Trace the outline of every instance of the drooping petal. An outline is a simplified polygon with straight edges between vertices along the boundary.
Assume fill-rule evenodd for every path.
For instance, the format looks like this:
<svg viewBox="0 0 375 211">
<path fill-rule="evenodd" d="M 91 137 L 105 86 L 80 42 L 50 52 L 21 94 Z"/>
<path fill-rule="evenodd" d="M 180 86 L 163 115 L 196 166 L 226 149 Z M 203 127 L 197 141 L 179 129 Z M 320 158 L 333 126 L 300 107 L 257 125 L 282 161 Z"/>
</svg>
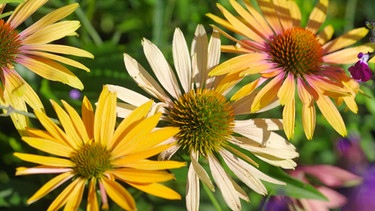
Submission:
<svg viewBox="0 0 375 211">
<path fill-rule="evenodd" d="M 302 102 L 302 122 L 305 134 L 307 138 L 307 139 L 311 140 L 315 129 L 316 119 L 315 108 L 313 98 L 317 97 L 317 93 L 312 89 L 304 83 L 302 79 L 298 78 L 297 82 L 298 86 L 298 93 L 300 98 Z"/>
<path fill-rule="evenodd" d="M 216 158 L 210 155 L 209 157 L 208 155 L 208 160 L 211 172 L 216 184 L 219 188 L 227 205 L 233 210 L 241 210 L 241 205 L 239 197 L 233 185 L 231 179 L 230 181 L 229 176 L 222 167 L 219 162 Z"/>
<path fill-rule="evenodd" d="M 197 211 L 199 210 L 200 200 L 200 187 L 199 178 L 195 172 L 193 166 L 192 162 L 189 167 L 186 184 L 186 206 L 187 210 L 192 211 Z"/>
<path fill-rule="evenodd" d="M 197 153 L 193 152 L 192 151 L 190 156 L 191 160 L 191 164 L 194 169 L 195 174 L 196 174 L 199 178 L 211 191 L 215 191 L 214 185 L 213 185 L 211 180 L 206 171 L 199 163 L 198 161 L 198 157 Z"/>
<path fill-rule="evenodd" d="M 94 178 L 90 180 L 89 185 L 88 193 L 87 206 L 87 210 L 94 211 L 99 211 L 98 201 L 97 197 L 96 188 L 96 179 Z"/>
</svg>

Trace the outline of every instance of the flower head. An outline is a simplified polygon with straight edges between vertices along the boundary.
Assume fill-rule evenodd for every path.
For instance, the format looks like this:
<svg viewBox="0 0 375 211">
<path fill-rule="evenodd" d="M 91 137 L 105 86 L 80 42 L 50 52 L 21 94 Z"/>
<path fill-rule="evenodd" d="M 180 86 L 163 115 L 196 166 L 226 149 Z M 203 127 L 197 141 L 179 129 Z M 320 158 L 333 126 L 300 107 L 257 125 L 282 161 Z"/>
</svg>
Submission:
<svg viewBox="0 0 375 211">
<path fill-rule="evenodd" d="M 355 65 L 350 67 L 348 69 L 351 74 L 353 79 L 357 80 L 359 82 L 365 82 L 371 79 L 373 74 L 372 70 L 369 68 L 368 63 L 372 56 L 371 53 L 363 54 L 361 51 L 357 56 L 359 60 L 360 61 L 357 61 Z"/>
<path fill-rule="evenodd" d="M 208 72 L 219 63 L 220 53 L 220 41 L 218 32 L 214 31 L 209 41 L 203 26 L 199 25 L 196 29 L 190 52 L 183 34 L 179 29 L 175 29 L 172 46 L 173 59 L 177 77 L 159 49 L 152 43 L 144 38 L 142 43 L 145 55 L 157 79 L 154 78 L 134 59 L 125 53 L 124 58 L 126 69 L 136 82 L 157 101 L 153 105 L 153 110 L 163 112 L 162 119 L 165 125 L 176 126 L 181 130 L 166 143 L 178 143 L 160 154 L 160 159 L 170 159 L 176 152 L 185 153 L 191 158 L 187 178 L 187 186 L 186 205 L 188 210 L 199 210 L 200 180 L 213 191 L 214 185 L 201 161 L 207 162 L 213 179 L 223 195 L 225 201 L 232 210 L 241 210 L 240 199 L 249 200 L 242 188 L 231 178 L 231 174 L 235 175 L 244 183 L 259 194 L 266 194 L 267 191 L 261 180 L 277 184 L 284 184 L 268 176 L 255 167 L 259 165 L 252 158 L 256 157 L 275 166 L 291 169 L 296 165 L 292 159 L 299 155 L 294 147 L 274 131 L 282 129 L 282 122 L 277 119 L 238 119 L 238 115 L 249 113 L 245 106 L 251 101 L 253 96 L 246 97 L 239 101 L 233 103 L 227 99 L 227 94 L 231 88 L 221 89 L 217 86 L 221 78 L 208 77 Z M 109 89 L 117 92 L 120 99 L 125 102 L 118 105 L 118 116 L 126 116 L 136 106 L 145 102 L 148 98 L 129 89 L 109 84 Z M 230 171 L 226 171 L 219 160 L 223 161 Z"/>
<path fill-rule="evenodd" d="M 33 203 L 68 181 L 70 182 L 52 203 L 47 210 L 57 210 L 65 205 L 65 210 L 78 210 L 86 185 L 88 186 L 88 197 L 87 210 L 99 210 L 97 195 L 98 188 L 101 196 L 102 209 L 108 209 L 108 196 L 121 207 L 126 210 L 135 210 L 136 206 L 133 197 L 118 181 L 123 182 L 133 187 L 150 194 L 167 199 L 180 199 L 180 195 L 171 189 L 159 183 L 173 179 L 173 175 L 163 170 L 182 167 L 185 163 L 173 161 L 155 161 L 147 159 L 174 145 L 173 143 L 162 146 L 162 142 L 179 132 L 177 127 L 169 127 L 153 130 L 159 121 L 161 113 L 146 117 L 152 105 L 152 101 L 147 102 L 136 109 L 116 127 L 116 94 L 108 91 L 105 86 L 99 98 L 95 113 L 92 106 L 85 96 L 82 106 L 82 117 L 66 102 L 62 101 L 65 110 L 52 100 L 52 104 L 63 128 L 61 128 L 49 119 L 44 113 L 39 111 L 34 112 L 46 130 L 27 129 L 28 136 L 23 136 L 22 139 L 31 146 L 50 155 L 38 155 L 23 153 L 15 153 L 14 155 L 22 160 L 38 164 L 38 166 L 29 168 L 25 167 L 18 167 L 15 175 L 44 174 L 58 174 L 37 191 L 32 197 L 28 199 L 27 203 Z"/>
<path fill-rule="evenodd" d="M 357 82 L 348 77 L 342 68 L 336 65 L 355 63 L 355 53 L 358 49 L 369 50 L 370 47 L 363 46 L 343 49 L 366 35 L 369 31 L 365 27 L 354 29 L 336 39 L 329 41 L 333 34 L 333 26 L 324 27 L 319 33 L 320 28 L 326 17 L 326 12 L 328 5 L 328 0 L 320 0 L 311 13 L 306 26 L 301 26 L 301 13 L 295 1 L 273 1 L 257 0 L 261 11 L 257 11 L 250 1 L 244 0 L 245 8 L 235 0 L 229 1 L 239 16 L 234 16 L 218 3 L 218 7 L 226 19 L 211 14 L 207 15 L 216 22 L 216 23 L 245 38 L 240 40 L 228 34 L 214 25 L 213 27 L 223 35 L 236 43 L 236 45 L 222 46 L 222 51 L 242 54 L 222 63 L 209 73 L 213 76 L 226 75 L 219 87 L 225 87 L 229 84 L 237 82 L 247 75 L 253 75 L 259 77 L 252 82 L 244 86 L 233 96 L 231 100 L 237 100 L 256 91 L 259 91 L 250 107 L 251 112 L 255 112 L 274 102 L 279 102 L 283 107 L 283 118 L 284 130 L 289 140 L 294 135 L 295 117 L 296 91 L 302 103 L 302 121 L 305 134 L 308 139 L 312 139 L 316 122 L 316 116 L 315 103 L 329 124 L 340 134 L 346 136 L 345 124 L 332 99 L 340 104 L 344 101 L 351 111 L 357 112 L 357 107 L 354 98 L 359 88 Z"/>
<path fill-rule="evenodd" d="M 16 72 L 15 67 L 18 64 L 23 66 L 44 78 L 49 80 L 62 82 L 78 89 L 83 89 L 83 85 L 79 79 L 62 64 L 89 71 L 89 69 L 80 63 L 65 57 L 58 54 L 92 58 L 92 54 L 78 48 L 59 44 L 51 44 L 49 43 L 67 36 L 77 35 L 75 31 L 80 27 L 79 21 L 59 21 L 69 15 L 78 7 L 77 3 L 67 5 L 49 13 L 27 28 L 20 32 L 16 29 L 48 0 L 26 0 L 18 5 L 13 13 L 6 21 L 2 19 L 0 21 L 0 46 L 1 50 L 0 55 L 0 66 L 1 90 L 0 103 L 21 111 L 27 111 L 27 103 L 33 110 L 42 110 L 43 106 L 38 96 L 27 82 Z M 15 113 L 9 113 L 17 129 L 22 132 L 27 125 L 27 118 L 23 115 Z"/>
</svg>

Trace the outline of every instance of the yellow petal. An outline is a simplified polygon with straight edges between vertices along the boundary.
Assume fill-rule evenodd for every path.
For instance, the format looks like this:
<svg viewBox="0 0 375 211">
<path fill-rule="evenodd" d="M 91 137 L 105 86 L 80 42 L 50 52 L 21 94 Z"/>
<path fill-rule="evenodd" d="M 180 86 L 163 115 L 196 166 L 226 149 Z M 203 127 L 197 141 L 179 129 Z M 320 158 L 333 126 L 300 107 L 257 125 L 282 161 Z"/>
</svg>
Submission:
<svg viewBox="0 0 375 211">
<path fill-rule="evenodd" d="M 257 88 L 259 84 L 258 83 L 260 79 L 257 79 L 253 81 L 252 82 L 247 84 L 243 86 L 231 97 L 231 101 L 236 101 L 241 99 L 246 96 L 250 94 Z"/>
<path fill-rule="evenodd" d="M 265 57 L 265 55 L 260 53 L 247 53 L 249 54 L 244 54 L 237 56 L 222 63 L 214 68 L 209 74 L 209 76 L 214 76 L 226 74 L 231 73 L 244 71 L 251 68 L 253 64 L 264 61 Z M 256 73 L 255 71 L 253 74 Z"/>
<path fill-rule="evenodd" d="M 290 100 L 290 101 L 286 103 L 283 109 L 283 121 L 284 131 L 286 135 L 288 140 L 292 138 L 294 136 L 295 118 L 295 102 L 294 93 L 293 96 Z"/>
<path fill-rule="evenodd" d="M 94 138 L 94 110 L 90 102 L 86 96 L 85 95 L 82 104 L 82 119 L 84 123 L 86 130 L 90 139 Z"/>
<path fill-rule="evenodd" d="M 292 2 L 291 1 L 277 0 L 273 0 L 273 2 L 275 5 L 275 9 L 280 21 L 283 30 L 286 30 L 294 27 L 293 22 L 293 18 L 291 15 L 290 8 L 289 10 L 291 4 L 288 2 Z"/>
<path fill-rule="evenodd" d="M 323 61 L 328 63 L 335 64 L 353 64 L 357 62 L 358 61 L 357 54 L 360 52 L 372 52 L 374 48 L 368 45 L 362 45 L 360 46 L 359 46 L 347 48 L 330 53 L 324 56 L 323 57 Z"/>
<path fill-rule="evenodd" d="M 67 140 L 71 146 L 74 146 L 75 150 L 79 146 L 83 144 L 83 142 L 76 130 L 72 121 L 72 120 L 68 114 L 55 102 L 51 100 L 52 107 L 53 107 L 58 117 L 60 124 L 63 126 L 65 134 L 66 134 Z"/>
<path fill-rule="evenodd" d="M 117 178 L 127 183 L 129 182 L 142 183 L 146 183 L 163 182 L 171 180 L 175 178 L 173 174 L 169 173 L 166 171 L 161 171 L 143 170 L 128 168 L 123 168 L 119 169 L 114 169 L 109 172 L 114 175 Z"/>
<path fill-rule="evenodd" d="M 113 135 L 113 137 L 108 144 L 108 149 L 112 149 L 115 147 L 117 147 L 118 141 L 123 140 L 123 139 L 133 127 L 139 123 L 142 119 L 144 119 L 150 110 L 153 103 L 153 101 L 151 100 L 138 107 L 123 120 L 122 121 L 117 128 Z"/>
<path fill-rule="evenodd" d="M 279 74 L 281 75 L 277 76 L 267 83 L 259 92 L 256 96 L 251 106 L 251 112 L 255 112 L 261 109 L 266 106 L 270 103 L 277 97 L 277 93 L 281 86 L 283 81 L 284 75 L 285 74 Z"/>
<path fill-rule="evenodd" d="M 314 133 L 316 121 L 316 113 L 313 99 L 313 95 L 317 95 L 315 94 L 310 94 L 309 92 L 317 93 L 313 90 L 312 90 L 307 86 L 303 83 L 301 79 L 299 79 L 298 82 L 298 93 L 300 98 L 302 102 L 302 122 L 305 134 L 307 139 L 310 140 L 312 139 Z"/>
<path fill-rule="evenodd" d="M 302 18 L 301 16 L 301 12 L 299 8 L 299 7 L 295 1 L 288 1 L 289 5 L 288 6 L 293 23 L 293 26 L 296 27 L 300 27 L 301 22 L 300 24 Z"/>
<path fill-rule="evenodd" d="M 27 200 L 27 204 L 29 204 L 33 203 L 46 195 L 50 192 L 52 191 L 68 180 L 72 178 L 75 175 L 71 172 L 68 172 L 61 174 L 53 178 L 46 183 L 35 193 Z"/>
<path fill-rule="evenodd" d="M 54 53 L 70 55 L 77 56 L 81 57 L 94 58 L 94 55 L 86 51 L 75 47 L 63 45 L 55 44 L 41 44 L 37 45 L 33 45 L 27 46 L 27 50 L 32 51 L 42 51 Z"/>
<path fill-rule="evenodd" d="M 62 101 L 62 103 L 65 109 L 68 113 L 71 119 L 71 121 L 74 127 L 74 130 L 78 133 L 80 140 L 84 140 L 82 141 L 88 140 L 90 139 L 87 132 L 83 121 L 79 115 L 74 108 L 64 101 Z"/>
<path fill-rule="evenodd" d="M 138 143 L 139 139 L 143 139 L 144 137 L 149 135 L 150 131 L 153 130 L 158 123 L 162 114 L 161 113 L 157 113 L 157 114 L 147 118 L 136 125 L 129 131 L 122 141 L 120 141 L 117 147 L 113 150 L 113 154 L 114 156 L 118 156 L 133 153 L 133 151 L 139 151 L 139 148 L 142 148 L 142 146 L 134 145 L 134 143 Z M 159 140 L 159 143 L 163 141 Z"/>
<path fill-rule="evenodd" d="M 27 137 L 26 136 L 22 137 L 23 142 L 24 141 L 29 145 L 35 148 L 44 152 L 49 153 L 55 155 L 64 157 L 69 158 L 71 154 L 73 151 L 73 149 L 66 145 L 64 145 L 60 143 L 53 140 L 43 139 L 45 138 L 41 138 Z"/>
<path fill-rule="evenodd" d="M 283 31 L 280 21 L 280 19 L 275 9 L 276 7 L 272 1 L 270 0 L 258 0 L 258 3 L 264 17 L 267 21 L 276 34 L 281 34 Z"/>
<path fill-rule="evenodd" d="M 128 184 L 136 188 L 145 192 L 153 195 L 159 197 L 171 200 L 180 200 L 181 198 L 181 196 L 175 191 L 165 186 L 158 183 L 144 184 L 143 184 L 128 182 Z"/>
<path fill-rule="evenodd" d="M 289 73 L 288 74 L 286 78 L 285 78 L 283 83 L 278 92 L 277 95 L 280 100 L 280 104 L 283 105 L 287 104 L 294 99 L 295 91 L 295 79 L 293 74 Z"/>
<path fill-rule="evenodd" d="M 347 135 L 345 124 L 341 116 L 336 107 L 332 102 L 328 96 L 323 95 L 318 92 L 319 97 L 317 98 L 319 99 L 315 99 L 320 111 L 321 111 L 323 115 L 328 122 L 340 135 L 345 136 Z"/>
<path fill-rule="evenodd" d="M 134 169 L 153 170 L 161 170 L 178 168 L 182 167 L 186 165 L 184 162 L 170 161 L 162 161 L 144 160 L 136 160 L 132 162 L 126 162 L 122 165 L 118 162 L 116 162 L 116 166 L 127 167 L 134 168 Z"/>
<path fill-rule="evenodd" d="M 74 201 L 75 199 L 75 204 L 80 203 L 82 196 L 82 194 L 86 180 L 81 178 L 77 178 L 63 190 L 51 204 L 48 208 L 48 210 L 46 211 L 58 210 L 66 204 L 75 205 L 68 201 L 72 201 L 72 197 Z M 67 209 L 70 210 L 72 209 Z"/>
<path fill-rule="evenodd" d="M 103 177 L 100 181 L 101 181 L 107 193 L 114 202 L 122 208 L 126 210 L 136 210 L 136 207 L 135 202 L 133 198 L 129 192 L 122 186 L 116 182 L 107 178 Z"/>
<path fill-rule="evenodd" d="M 93 178 L 90 180 L 88 192 L 87 206 L 87 210 L 94 211 L 99 211 L 98 201 L 97 197 L 96 188 L 96 180 L 97 179 Z"/>
<path fill-rule="evenodd" d="M 351 45 L 355 43 L 359 40 L 366 36 L 368 32 L 368 29 L 364 27 L 360 27 L 362 28 L 358 28 L 354 29 L 327 43 L 323 46 L 323 53 L 326 54 L 330 53 L 343 48 Z"/>
<path fill-rule="evenodd" d="M 114 132 L 116 121 L 116 93 L 110 92 L 106 86 L 104 86 L 99 98 L 95 114 L 94 121 L 94 141 L 97 143 L 101 143 L 104 147 L 111 140 Z"/>
<path fill-rule="evenodd" d="M 90 69 L 85 66 L 82 64 L 74 60 L 61 56 L 53 54 L 43 52 L 35 51 L 28 51 L 27 53 L 31 55 L 33 55 L 39 57 L 50 59 L 55 61 L 58 62 L 75 67 L 87 71 L 85 72 L 90 72 Z"/>
<path fill-rule="evenodd" d="M 62 38 L 70 35 L 77 30 L 80 26 L 80 22 L 78 21 L 63 21 L 49 25 L 30 35 L 22 40 L 22 44 L 24 45 L 39 44 L 45 44 Z"/>
<path fill-rule="evenodd" d="M 60 158 L 48 156 L 34 155 L 33 154 L 19 153 L 18 154 L 17 152 L 13 155 L 24 161 L 35 163 L 43 165 L 58 167 L 72 167 L 76 165 L 70 160 L 61 158 Z"/>
<path fill-rule="evenodd" d="M 82 200 L 83 193 L 85 189 L 85 187 L 86 179 L 80 178 L 79 177 L 77 184 L 73 184 L 72 182 L 71 186 L 73 187 L 72 190 L 66 190 L 67 195 L 65 196 L 64 196 L 62 192 L 58 197 L 60 197 L 60 195 L 65 198 L 69 198 L 68 199 L 64 208 L 64 210 L 68 210 L 66 211 L 73 210 L 78 210 L 81 202 Z M 65 188 L 68 189 L 68 188 L 69 187 Z M 58 200 L 58 198 L 55 199 Z"/>
<path fill-rule="evenodd" d="M 125 163 L 130 163 L 135 162 L 135 161 L 144 159 L 149 158 L 158 154 L 174 145 L 175 144 L 171 144 L 167 145 L 163 145 L 153 148 L 152 149 L 143 151 L 139 153 L 133 154 L 125 154 L 127 155 L 120 158 L 114 157 L 112 163 L 112 165 L 117 166 L 124 166 L 127 164 Z M 119 156 L 123 155 L 118 153 Z"/>
<path fill-rule="evenodd" d="M 136 141 L 132 142 L 131 147 L 128 149 L 133 153 L 137 153 L 146 150 L 150 149 L 158 145 L 177 134 L 180 130 L 179 128 L 175 127 L 164 127 L 159 129 L 158 129 L 146 135 L 138 137 Z"/>
<path fill-rule="evenodd" d="M 331 39 L 333 35 L 334 31 L 334 29 L 332 25 L 329 25 L 325 27 L 324 28 L 318 35 L 319 43 L 323 45 Z"/>
<path fill-rule="evenodd" d="M 19 62 L 23 65 L 37 74 L 49 80 L 56 81 L 58 81 L 69 85 L 73 87 L 81 90 L 83 89 L 83 85 L 81 81 L 79 80 L 77 76 L 76 76 L 65 67 L 60 64 L 48 59 L 43 58 L 39 57 L 34 57 L 28 56 L 30 57 L 24 58 Z"/>
<path fill-rule="evenodd" d="M 320 0 L 315 7 L 311 13 L 309 17 L 308 24 L 307 22 L 306 29 L 307 29 L 314 33 L 316 33 L 324 21 L 325 21 L 327 12 L 328 4 L 329 4 L 328 0 Z"/>
<path fill-rule="evenodd" d="M 250 28 L 264 39 L 267 38 L 273 34 L 272 30 L 269 26 L 265 21 L 264 18 L 257 19 L 256 17 L 261 17 L 259 13 L 251 7 L 252 9 L 248 11 L 245 10 L 237 1 L 231 0 L 230 2 L 231 4 L 238 14 L 240 14 L 243 19 L 244 22 L 245 20 L 248 24 L 245 26 Z M 262 39 L 254 39 L 250 37 L 248 37 L 254 40 L 256 40 L 260 42 L 264 42 L 263 41 Z M 245 5 L 249 2 L 245 1 Z"/>
<path fill-rule="evenodd" d="M 74 3 L 60 8 L 53 11 L 49 13 L 40 19 L 32 25 L 20 33 L 21 36 L 26 36 L 42 29 L 47 26 L 56 22 L 66 17 L 74 11 L 79 5 L 78 3 Z"/>
<path fill-rule="evenodd" d="M 44 4 L 48 1 L 46 0 L 36 0 L 32 1 L 25 1 L 18 5 L 15 10 L 6 22 L 10 23 L 13 28 L 16 28 L 22 23 L 29 17 Z"/>
<path fill-rule="evenodd" d="M 77 146 L 73 144 L 76 142 L 71 142 L 63 131 L 44 113 L 39 111 L 34 111 L 38 119 L 43 126 L 50 134 L 54 139 L 62 144 L 64 144 L 73 148 L 76 148 Z"/>
</svg>

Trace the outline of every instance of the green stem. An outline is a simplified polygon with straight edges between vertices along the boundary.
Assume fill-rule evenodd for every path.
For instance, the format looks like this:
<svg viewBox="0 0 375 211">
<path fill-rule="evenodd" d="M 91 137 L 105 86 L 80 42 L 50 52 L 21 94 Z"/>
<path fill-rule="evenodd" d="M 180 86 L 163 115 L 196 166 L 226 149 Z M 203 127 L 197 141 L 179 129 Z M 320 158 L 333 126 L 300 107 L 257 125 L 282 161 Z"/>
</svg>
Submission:
<svg viewBox="0 0 375 211">
<path fill-rule="evenodd" d="M 203 183 L 203 187 L 208 196 L 216 210 L 218 211 L 222 211 L 222 207 L 221 209 L 220 205 L 217 200 L 212 191 Z"/>
</svg>

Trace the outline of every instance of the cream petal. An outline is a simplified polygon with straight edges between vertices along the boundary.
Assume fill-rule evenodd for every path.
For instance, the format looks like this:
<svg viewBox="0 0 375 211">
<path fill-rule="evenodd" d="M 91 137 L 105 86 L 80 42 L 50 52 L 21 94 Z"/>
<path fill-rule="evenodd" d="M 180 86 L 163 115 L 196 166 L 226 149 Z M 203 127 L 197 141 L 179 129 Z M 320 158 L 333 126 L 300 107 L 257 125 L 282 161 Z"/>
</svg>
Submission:
<svg viewBox="0 0 375 211">
<path fill-rule="evenodd" d="M 106 85 L 111 92 L 116 92 L 117 94 L 117 98 L 123 101 L 124 102 L 128 103 L 137 107 L 149 101 L 150 100 L 149 98 L 142 95 L 137 92 L 134 91 L 121 86 L 106 84 L 108 85 Z"/>
<path fill-rule="evenodd" d="M 188 211 L 199 211 L 200 199 L 200 187 L 199 178 L 195 173 L 192 162 L 189 167 L 186 184 L 186 207 Z"/>
<path fill-rule="evenodd" d="M 219 188 L 227 205 L 228 205 L 230 209 L 235 210 L 241 210 L 241 204 L 238 193 L 237 192 L 233 185 L 231 180 L 229 179 L 230 177 L 225 171 L 220 164 L 220 163 L 214 156 L 210 155 L 209 154 L 208 159 L 208 160 L 211 172 L 213 177 L 216 184 Z"/>
<path fill-rule="evenodd" d="M 283 30 L 282 26 L 280 22 L 280 19 L 275 9 L 276 7 L 276 6 L 272 1 L 268 0 L 258 0 L 258 3 L 264 17 L 270 25 L 273 30 L 276 34 L 282 34 Z"/>
<path fill-rule="evenodd" d="M 170 99 L 163 89 L 158 83 L 138 62 L 127 54 L 124 54 L 124 61 L 126 69 L 129 74 L 138 85 L 144 90 L 155 98 L 159 99 L 160 101 L 167 102 L 171 101 Z"/>
<path fill-rule="evenodd" d="M 226 150 L 220 150 L 220 154 L 223 158 L 225 162 L 234 174 L 244 183 L 250 188 L 257 192 L 258 193 L 264 195 L 268 192 L 267 191 L 265 187 L 262 183 L 259 178 L 254 177 L 251 170 L 255 170 L 259 171 L 256 168 L 252 169 L 246 169 L 249 165 L 244 166 L 240 164 L 241 159 L 237 158 L 233 154 Z"/>
<path fill-rule="evenodd" d="M 234 128 L 236 128 L 239 130 L 246 130 L 246 128 L 249 130 L 256 129 L 260 129 L 269 131 L 282 130 L 283 128 L 283 124 L 281 120 L 280 119 L 258 118 L 254 118 L 256 119 L 237 120 L 234 121 L 235 125 L 234 124 Z"/>
<path fill-rule="evenodd" d="M 185 38 L 182 32 L 179 28 L 176 28 L 174 32 L 172 44 L 172 49 L 174 65 L 180 82 L 185 93 L 189 92 L 191 90 L 192 82 L 191 84 L 192 76 L 192 70 L 190 58 L 189 51 Z"/>
<path fill-rule="evenodd" d="M 150 65 L 158 80 L 169 93 L 173 98 L 178 99 L 181 94 L 181 93 L 178 82 L 174 73 L 170 66 L 163 55 L 159 48 L 147 39 L 143 39 L 142 43 L 143 47 L 144 53 Z"/>
<path fill-rule="evenodd" d="M 220 61 L 221 49 L 220 51 L 221 43 L 220 34 L 217 30 L 213 29 L 213 31 L 211 37 L 209 41 L 208 48 L 208 55 L 207 70 L 209 71 L 217 65 L 218 65 Z"/>
</svg>

